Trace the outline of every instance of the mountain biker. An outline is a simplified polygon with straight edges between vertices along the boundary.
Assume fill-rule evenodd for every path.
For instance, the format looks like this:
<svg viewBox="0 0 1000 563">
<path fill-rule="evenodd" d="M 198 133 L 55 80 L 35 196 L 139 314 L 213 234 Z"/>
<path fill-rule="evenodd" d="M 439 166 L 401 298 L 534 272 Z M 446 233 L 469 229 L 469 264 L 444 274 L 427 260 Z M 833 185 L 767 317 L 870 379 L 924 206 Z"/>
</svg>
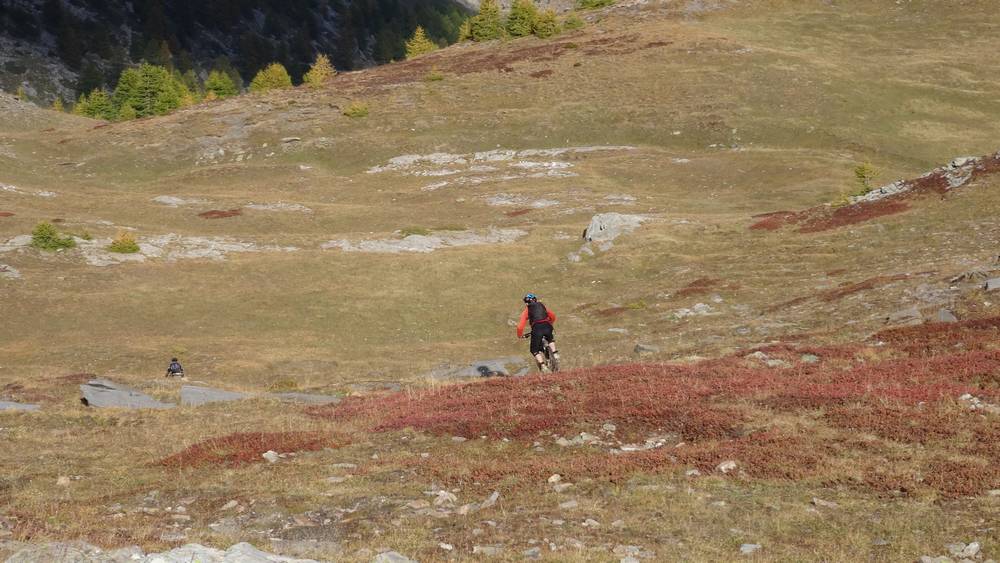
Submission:
<svg viewBox="0 0 1000 563">
<path fill-rule="evenodd" d="M 528 292 L 524 297 L 525 308 L 521 315 L 516 332 L 518 339 L 523 337 L 525 328 L 530 322 L 531 330 L 530 352 L 535 358 L 538 369 L 543 372 L 547 371 L 545 364 L 544 347 L 542 341 L 543 335 L 548 341 L 548 346 L 551 354 L 558 362 L 559 356 L 556 348 L 553 327 L 557 317 L 552 311 L 547 309 L 543 303 L 539 301 L 536 295 Z"/>
<path fill-rule="evenodd" d="M 183 368 L 176 357 L 171 359 L 171 362 L 167 368 L 166 377 L 170 377 L 175 376 L 184 378 L 184 372 Z"/>
</svg>

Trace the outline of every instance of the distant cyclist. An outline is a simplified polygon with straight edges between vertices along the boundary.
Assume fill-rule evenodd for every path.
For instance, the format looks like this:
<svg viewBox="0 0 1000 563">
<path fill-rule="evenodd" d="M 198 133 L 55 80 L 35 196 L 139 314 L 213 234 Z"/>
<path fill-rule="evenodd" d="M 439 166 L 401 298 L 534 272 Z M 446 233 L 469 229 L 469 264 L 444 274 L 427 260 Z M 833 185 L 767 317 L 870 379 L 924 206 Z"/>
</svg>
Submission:
<svg viewBox="0 0 1000 563">
<path fill-rule="evenodd" d="M 167 369 L 166 377 L 179 377 L 183 378 L 185 376 L 183 368 L 179 362 L 177 358 L 172 358 L 170 363 Z"/>
<path fill-rule="evenodd" d="M 518 338 L 523 338 L 525 326 L 530 323 L 531 331 L 530 352 L 535 358 L 538 369 L 543 372 L 549 371 L 546 363 L 544 339 L 548 342 L 549 352 L 557 363 L 560 355 L 556 349 L 553 325 L 556 320 L 556 316 L 552 311 L 547 309 L 543 303 L 539 301 L 536 295 L 528 292 L 524 297 L 525 308 L 521 315 L 516 333 Z"/>
</svg>

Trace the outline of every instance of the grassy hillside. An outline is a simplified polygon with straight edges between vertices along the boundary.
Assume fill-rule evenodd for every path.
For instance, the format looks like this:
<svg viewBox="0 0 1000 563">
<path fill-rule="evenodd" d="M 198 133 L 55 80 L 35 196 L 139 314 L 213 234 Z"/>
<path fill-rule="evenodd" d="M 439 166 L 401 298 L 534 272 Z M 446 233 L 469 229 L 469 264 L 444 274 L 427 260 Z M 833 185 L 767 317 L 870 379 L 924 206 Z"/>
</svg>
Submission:
<svg viewBox="0 0 1000 563">
<path fill-rule="evenodd" d="M 234 98 L 151 119 L 105 125 L 0 101 L 0 194 L 0 264 L 18 275 L 0 276 L 0 399 L 38 402 L 40 413 L 0 414 L 7 454 L 0 461 L 0 519 L 18 541 L 81 538 L 102 544 L 160 547 L 191 540 L 226 546 L 238 540 L 321 557 L 367 560 L 384 547 L 424 560 L 471 557 L 475 546 L 504 545 L 500 558 L 518 559 L 533 546 L 550 560 L 620 560 L 616 546 L 638 545 L 662 560 L 736 559 L 743 542 L 765 545 L 754 557 L 764 560 L 900 560 L 947 553 L 944 543 L 981 541 L 986 558 L 998 557 L 996 471 L 975 473 L 968 488 L 927 485 L 928 471 L 997 465 L 995 413 L 969 415 L 960 394 L 996 404 L 995 327 L 947 341 L 989 354 L 948 387 L 952 349 L 882 348 L 878 331 L 947 309 L 964 321 L 1000 316 L 996 297 L 978 289 L 996 266 L 999 175 L 985 164 L 959 189 L 922 191 L 894 206 L 892 214 L 804 233 L 794 225 L 752 229 L 768 212 L 795 212 L 843 201 L 862 162 L 877 168 L 876 186 L 919 176 L 958 157 L 992 155 L 1000 148 L 1000 67 L 992 38 L 999 19 L 989 2 L 761 2 L 706 9 L 707 2 L 628 4 L 597 14 L 584 29 L 553 38 L 455 46 L 415 60 L 338 76 L 325 88 Z M 433 411 L 431 369 L 527 353 L 512 331 L 525 291 L 536 291 L 560 317 L 556 329 L 568 376 L 476 385 L 464 392 L 494 406 L 515 392 L 543 403 L 587 404 L 583 414 L 519 432 L 488 408 L 457 426 L 437 427 L 407 416 L 407 397 L 431 397 L 416 414 Z M 176 400 L 177 383 L 161 379 L 171 355 L 180 356 L 192 380 L 248 393 L 292 390 L 365 395 L 400 384 L 405 394 L 318 411 L 262 400 L 150 413 L 87 410 L 77 402 L 85 372 L 127 383 L 160 398 Z M 898 393 L 849 393 L 836 402 L 773 402 L 789 374 L 823 387 L 845 372 L 880 382 L 940 355 L 925 378 L 891 380 L 897 388 L 924 389 L 938 425 L 954 419 L 958 434 L 913 438 L 930 415 Z M 620 376 L 668 381 L 677 377 L 762 378 L 758 393 L 668 396 L 662 384 L 586 400 L 548 385 L 587 388 L 616 369 L 592 367 L 636 362 L 637 343 L 654 349 Z M 670 435 L 700 450 L 664 463 L 657 448 L 608 472 L 607 445 L 557 446 L 555 435 L 599 434 L 605 421 L 627 442 Z M 156 463 L 194 444 L 234 433 L 306 431 L 322 435 L 278 434 L 209 444 L 209 451 L 322 449 L 271 464 Z M 646 222 L 605 249 L 580 237 L 594 214 L 611 212 L 644 216 Z M 753 452 L 759 457 L 810 454 L 822 460 L 823 470 L 757 471 L 744 442 L 778 433 L 781 439 Z M 48 253 L 10 243 L 43 220 L 81 238 L 77 249 Z M 879 489 L 849 466 L 875 460 L 909 473 Z M 136 235 L 143 252 L 123 259 L 100 250 L 123 228 Z M 628 402 L 659 393 L 679 410 L 635 414 Z M 407 243 L 478 244 L 399 254 L 364 251 L 397 245 Z M 686 433 L 674 423 L 705 407 L 715 418 L 693 417 L 694 429 L 718 424 L 722 434 Z M 890 410 L 904 430 L 890 435 L 856 420 L 883 416 Z M 461 517 L 458 507 L 484 498 L 500 490 L 499 505 Z M 724 452 L 748 470 L 709 477 Z M 424 506 L 438 486 L 457 490 L 458 502 Z M 549 470 L 577 483 L 570 493 L 550 493 Z M 765 360 L 741 358 L 775 342 L 804 346 L 765 350 Z M 367 118 L 343 115 L 351 102 L 367 104 Z M 836 499 L 837 508 L 809 505 L 811 498 Z M 727 358 L 676 372 L 699 358 Z M 800 358 L 815 351 L 820 368 L 808 367 Z M 190 522 L 164 510 L 181 504 Z M 230 500 L 239 501 L 240 513 L 220 510 Z M 732 374 L 727 361 L 753 370 Z"/>
</svg>

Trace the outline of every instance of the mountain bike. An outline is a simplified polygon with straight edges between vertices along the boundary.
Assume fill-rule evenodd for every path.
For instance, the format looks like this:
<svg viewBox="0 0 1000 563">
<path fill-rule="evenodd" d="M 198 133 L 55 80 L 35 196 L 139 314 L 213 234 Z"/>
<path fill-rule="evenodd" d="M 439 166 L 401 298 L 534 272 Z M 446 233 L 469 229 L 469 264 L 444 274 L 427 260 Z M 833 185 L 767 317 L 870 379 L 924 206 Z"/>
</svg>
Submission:
<svg viewBox="0 0 1000 563">
<path fill-rule="evenodd" d="M 545 360 L 542 371 L 544 373 L 547 371 L 553 373 L 559 371 L 559 359 L 552 351 L 550 347 L 550 342 L 547 337 L 542 336 L 542 347 Z M 533 334 L 529 332 L 522 337 L 529 340 Z"/>
</svg>

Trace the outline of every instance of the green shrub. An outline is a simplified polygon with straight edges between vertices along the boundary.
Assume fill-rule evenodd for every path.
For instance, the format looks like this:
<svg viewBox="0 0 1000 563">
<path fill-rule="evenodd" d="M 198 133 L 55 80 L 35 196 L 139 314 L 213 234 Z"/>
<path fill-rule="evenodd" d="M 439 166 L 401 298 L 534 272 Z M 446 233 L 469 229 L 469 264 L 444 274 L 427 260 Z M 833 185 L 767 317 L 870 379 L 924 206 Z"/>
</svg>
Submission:
<svg viewBox="0 0 1000 563">
<path fill-rule="evenodd" d="M 487 41 L 502 38 L 504 34 L 504 28 L 499 4 L 497 0 L 482 0 L 479 14 L 470 19 L 470 32 L 471 38 L 475 41 Z"/>
<path fill-rule="evenodd" d="M 205 81 L 204 86 L 206 93 L 206 99 L 210 99 L 210 96 L 220 99 L 233 96 L 239 93 L 238 89 L 229 74 L 218 70 L 212 70 L 209 74 Z"/>
<path fill-rule="evenodd" d="M 421 227 L 407 227 L 400 230 L 400 234 L 403 238 L 414 235 L 424 236 L 428 236 L 431 234 L 431 230 Z"/>
<path fill-rule="evenodd" d="M 61 236 L 55 226 L 47 222 L 43 222 L 36 225 L 32 232 L 32 246 L 41 250 L 54 251 L 67 248 L 73 248 L 76 244 L 72 237 L 68 236 Z"/>
<path fill-rule="evenodd" d="M 292 85 L 291 78 L 284 66 L 279 63 L 272 63 L 258 72 L 252 81 L 250 87 L 250 91 L 255 92 L 259 92 L 276 89 L 290 88 Z"/>
<path fill-rule="evenodd" d="M 564 19 L 562 25 L 563 29 L 568 30 L 574 30 L 579 29 L 585 26 L 585 22 L 577 13 L 572 13 Z"/>
<path fill-rule="evenodd" d="M 107 248 L 108 251 L 113 252 L 127 254 L 136 253 L 140 251 L 140 247 L 136 241 L 134 235 L 126 231 L 119 231 L 118 233 Z"/>
<path fill-rule="evenodd" d="M 854 167 L 854 173 L 857 191 L 852 195 L 861 196 L 870 192 L 875 188 L 872 184 L 873 180 L 877 177 L 878 173 L 877 169 L 869 162 L 866 162 Z"/>
<path fill-rule="evenodd" d="M 538 16 L 538 11 L 533 0 L 515 0 L 511 7 L 506 24 L 506 31 L 509 36 L 514 37 L 524 37 L 532 34 L 534 30 Z"/>
<path fill-rule="evenodd" d="M 440 72 L 437 68 L 433 68 L 426 76 L 425 74 L 424 80 L 430 82 L 437 81 L 441 81 L 445 78 L 444 74 Z"/>
<path fill-rule="evenodd" d="M 328 57 L 323 54 L 319 54 L 308 72 L 303 77 L 303 82 L 313 88 L 320 88 L 329 80 L 336 75 L 336 71 L 333 67 Z"/>
<path fill-rule="evenodd" d="M 548 38 L 554 36 L 560 32 L 558 21 L 554 10 L 549 9 L 540 13 L 537 18 L 534 26 L 533 33 L 540 38 Z"/>
<path fill-rule="evenodd" d="M 577 0 L 577 7 L 581 9 L 594 9 L 606 7 L 613 5 L 615 2 L 615 0 Z"/>
<path fill-rule="evenodd" d="M 363 102 L 353 101 L 341 112 L 346 116 L 352 118 L 361 118 L 369 116 L 369 108 L 367 104 Z"/>
<path fill-rule="evenodd" d="M 405 48 L 406 58 L 409 59 L 435 51 L 440 47 L 428 38 L 422 25 L 417 27 L 410 39 L 406 41 Z"/>
</svg>

